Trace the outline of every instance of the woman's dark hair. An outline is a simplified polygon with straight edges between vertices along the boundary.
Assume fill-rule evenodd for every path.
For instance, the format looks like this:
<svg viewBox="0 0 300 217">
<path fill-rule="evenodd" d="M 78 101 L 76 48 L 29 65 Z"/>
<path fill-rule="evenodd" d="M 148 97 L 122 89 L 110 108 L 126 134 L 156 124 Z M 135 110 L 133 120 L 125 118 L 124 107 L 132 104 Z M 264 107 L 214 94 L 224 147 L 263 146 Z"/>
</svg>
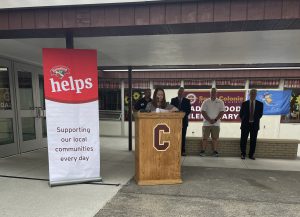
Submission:
<svg viewBox="0 0 300 217">
<path fill-rule="evenodd" d="M 161 88 L 156 88 L 153 95 L 153 99 L 152 103 L 155 108 L 159 107 L 157 105 L 158 98 L 157 100 L 157 93 L 158 91 L 162 91 L 163 93 L 163 98 L 160 108 L 164 109 L 168 106 L 167 105 L 165 97 L 165 93 L 163 89 Z"/>
</svg>

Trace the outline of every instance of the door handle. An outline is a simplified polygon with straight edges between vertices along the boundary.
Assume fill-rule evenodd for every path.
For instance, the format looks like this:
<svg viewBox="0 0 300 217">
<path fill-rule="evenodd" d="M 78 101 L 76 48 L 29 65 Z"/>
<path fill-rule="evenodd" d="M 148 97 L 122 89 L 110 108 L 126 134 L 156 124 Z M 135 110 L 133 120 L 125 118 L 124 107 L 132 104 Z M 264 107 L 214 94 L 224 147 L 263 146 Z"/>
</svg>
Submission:
<svg viewBox="0 0 300 217">
<path fill-rule="evenodd" d="M 35 107 L 35 118 L 41 118 L 42 116 L 42 107 Z"/>
<path fill-rule="evenodd" d="M 40 116 L 40 107 L 35 107 L 36 117 L 36 118 L 40 118 L 41 114 Z"/>
<path fill-rule="evenodd" d="M 35 118 L 43 118 L 45 115 L 45 111 L 43 107 L 32 107 L 32 110 L 36 111 L 35 112 Z"/>
</svg>

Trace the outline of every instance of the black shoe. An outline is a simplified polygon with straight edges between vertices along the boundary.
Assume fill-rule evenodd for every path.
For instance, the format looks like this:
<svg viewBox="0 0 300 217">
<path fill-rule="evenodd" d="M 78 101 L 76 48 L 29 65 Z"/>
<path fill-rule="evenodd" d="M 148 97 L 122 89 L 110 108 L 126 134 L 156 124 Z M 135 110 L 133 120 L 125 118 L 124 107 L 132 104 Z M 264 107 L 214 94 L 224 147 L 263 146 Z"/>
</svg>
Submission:
<svg viewBox="0 0 300 217">
<path fill-rule="evenodd" d="M 255 160 L 255 157 L 253 156 L 249 156 L 249 159 L 254 160 Z"/>
<path fill-rule="evenodd" d="M 212 154 L 213 157 L 219 157 L 219 153 L 216 151 L 215 150 Z"/>
<path fill-rule="evenodd" d="M 245 160 L 245 155 L 243 154 L 241 154 L 241 159 L 244 160 Z"/>
<path fill-rule="evenodd" d="M 202 157 L 207 156 L 205 154 L 205 150 L 201 150 L 200 153 L 201 158 Z"/>
</svg>

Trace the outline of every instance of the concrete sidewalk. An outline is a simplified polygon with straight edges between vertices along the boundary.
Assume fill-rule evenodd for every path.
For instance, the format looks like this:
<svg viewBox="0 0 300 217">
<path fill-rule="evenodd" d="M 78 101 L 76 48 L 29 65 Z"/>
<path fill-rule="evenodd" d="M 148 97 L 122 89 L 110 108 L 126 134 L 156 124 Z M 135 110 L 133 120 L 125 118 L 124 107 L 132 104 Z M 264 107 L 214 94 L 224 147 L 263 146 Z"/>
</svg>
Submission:
<svg viewBox="0 0 300 217">
<path fill-rule="evenodd" d="M 215 217 L 225 217 L 240 216 L 253 217 L 276 216 L 281 217 L 285 216 L 296 217 L 300 217 L 300 172 L 274 171 L 224 168 L 194 167 L 184 166 L 182 175 L 184 183 L 177 185 L 139 186 L 132 180 L 128 185 L 123 187 L 113 199 L 104 208 L 100 210 L 96 217 L 112 216 L 133 217 L 133 216 L 164 217 L 172 216 L 177 217 L 181 216 L 196 217 L 202 216 Z"/>
<path fill-rule="evenodd" d="M 118 201 L 119 195 L 123 193 L 134 194 L 138 193 L 140 189 L 147 192 L 148 187 L 142 187 L 136 186 L 134 182 L 130 181 L 134 175 L 134 152 L 128 152 L 128 138 L 101 137 L 101 174 L 104 184 L 110 185 L 88 184 L 82 184 L 56 187 L 50 188 L 47 181 L 9 178 L 4 176 L 11 176 L 26 177 L 42 179 L 48 179 L 48 162 L 46 149 L 7 158 L 0 159 L 0 201 L 0 217 L 16 217 L 20 216 L 33 217 L 37 216 L 42 217 L 62 216 L 67 217 L 91 217 L 98 213 L 97 215 L 116 216 L 127 216 L 127 204 L 121 207 L 114 207 L 114 200 Z M 291 209 L 297 210 L 299 199 L 299 191 L 294 192 L 291 186 L 300 187 L 297 183 L 300 177 L 297 176 L 290 180 L 285 182 L 280 179 L 287 179 L 295 176 L 299 172 L 281 172 L 284 171 L 300 171 L 300 160 L 283 160 L 257 159 L 256 161 L 248 160 L 243 161 L 238 158 L 232 158 L 218 157 L 220 158 L 189 156 L 182 159 L 182 175 L 184 183 L 182 185 L 170 186 L 155 186 L 154 195 L 149 192 L 148 196 L 155 200 L 162 200 L 156 192 L 167 192 L 166 196 L 171 196 L 175 201 L 184 199 L 186 205 L 202 199 L 213 202 L 218 198 L 211 198 L 211 195 L 221 196 L 223 191 L 218 190 L 215 194 L 213 188 L 223 182 L 228 182 L 225 186 L 225 190 L 231 191 L 230 186 L 237 188 L 241 184 L 248 186 L 259 185 L 268 186 L 269 183 L 259 182 L 255 182 L 257 174 L 267 174 L 270 172 L 273 174 L 260 178 L 273 183 L 274 178 L 278 184 L 273 187 L 274 189 L 280 187 L 281 189 L 277 196 L 288 196 L 287 193 L 295 193 L 289 198 L 290 204 L 294 204 Z M 189 197 L 187 192 L 196 193 L 193 188 L 202 189 L 198 186 L 190 183 L 201 183 L 208 188 L 200 192 L 209 192 L 212 194 L 199 194 Z M 237 185 L 232 185 L 236 182 L 231 182 L 233 176 L 240 174 L 249 174 L 248 180 L 236 180 Z M 144 205 L 145 211 L 141 210 L 137 213 L 128 213 L 130 214 L 140 216 L 141 212 L 147 216 L 147 210 L 153 206 L 145 201 Z M 232 198 L 228 197 L 220 197 L 223 203 L 228 204 Z M 110 215 L 104 210 L 112 210 L 116 210 L 116 213 Z M 177 199 L 175 199 L 173 192 L 181 192 L 184 194 L 179 194 Z M 117 210 L 124 210 L 119 214 Z M 204 202 L 203 209 L 207 208 Z M 140 204 L 144 201 L 141 197 Z M 113 202 L 105 206 L 111 200 Z M 283 201 L 277 200 L 280 204 Z M 169 191 L 170 187 L 174 191 Z M 204 174 L 208 174 L 207 178 Z M 123 189 L 117 194 L 121 188 Z M 161 214 L 165 214 L 163 210 Z M 292 212 L 290 216 L 294 216 Z"/>
<path fill-rule="evenodd" d="M 124 185 L 133 177 L 134 171 L 134 152 L 128 152 L 128 139 L 120 138 L 101 138 L 101 175 L 103 179 L 104 185 L 94 184 L 82 184 L 61 186 L 50 188 L 47 181 L 20 179 L 0 177 L 0 217 L 93 217 L 120 189 Z M 36 178 L 41 179 L 48 179 L 48 154 L 46 149 L 44 149 L 16 156 L 0 159 L 0 175 Z"/>
</svg>

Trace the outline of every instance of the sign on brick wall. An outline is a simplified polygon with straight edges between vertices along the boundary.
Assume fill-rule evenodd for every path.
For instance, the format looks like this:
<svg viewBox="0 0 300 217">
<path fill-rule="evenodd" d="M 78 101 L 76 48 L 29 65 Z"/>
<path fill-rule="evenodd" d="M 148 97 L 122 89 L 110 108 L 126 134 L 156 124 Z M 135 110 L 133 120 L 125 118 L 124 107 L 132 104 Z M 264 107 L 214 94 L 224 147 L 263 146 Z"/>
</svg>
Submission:
<svg viewBox="0 0 300 217">
<path fill-rule="evenodd" d="M 224 122 L 240 122 L 240 120 L 238 116 L 242 102 L 245 100 L 245 91 L 243 90 L 235 90 L 231 91 L 218 91 L 217 93 L 217 97 L 222 100 L 224 101 L 225 107 L 225 112 L 222 118 L 223 123 Z M 203 121 L 203 117 L 200 110 L 201 110 L 201 106 L 205 99 L 209 98 L 210 96 L 210 90 L 196 91 L 190 91 L 186 90 L 185 93 L 187 98 L 190 99 L 191 103 L 191 110 L 192 110 L 189 116 L 189 120 L 192 121 Z"/>
</svg>

